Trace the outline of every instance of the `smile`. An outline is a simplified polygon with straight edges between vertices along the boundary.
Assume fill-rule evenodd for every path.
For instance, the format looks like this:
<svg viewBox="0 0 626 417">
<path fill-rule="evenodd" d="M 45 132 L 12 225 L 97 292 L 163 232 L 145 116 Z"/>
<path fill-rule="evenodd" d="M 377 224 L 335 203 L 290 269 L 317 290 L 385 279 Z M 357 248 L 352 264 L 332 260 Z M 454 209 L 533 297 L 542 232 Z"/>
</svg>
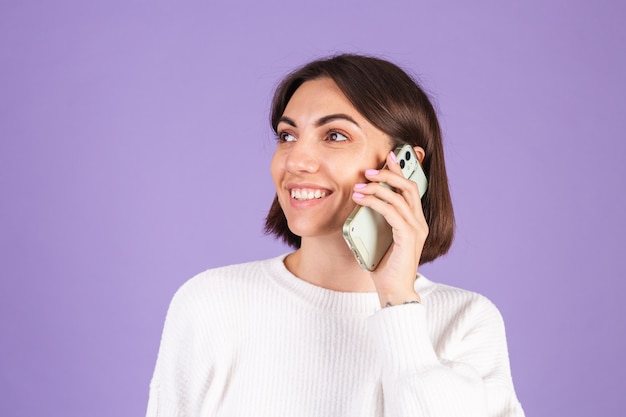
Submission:
<svg viewBox="0 0 626 417">
<path fill-rule="evenodd" d="M 291 198 L 301 201 L 320 199 L 326 197 L 327 193 L 325 190 L 315 189 L 316 190 L 310 189 L 305 189 L 302 188 L 298 189 L 291 189 Z"/>
</svg>

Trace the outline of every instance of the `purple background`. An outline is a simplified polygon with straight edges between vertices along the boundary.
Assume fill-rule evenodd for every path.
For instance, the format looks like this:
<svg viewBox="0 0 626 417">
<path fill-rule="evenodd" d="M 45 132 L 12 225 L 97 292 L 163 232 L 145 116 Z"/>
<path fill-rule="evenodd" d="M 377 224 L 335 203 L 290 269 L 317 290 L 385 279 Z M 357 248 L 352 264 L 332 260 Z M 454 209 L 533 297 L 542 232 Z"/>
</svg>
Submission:
<svg viewBox="0 0 626 417">
<path fill-rule="evenodd" d="M 278 255 L 287 249 L 262 234 L 262 220 L 274 194 L 268 168 L 274 144 L 267 120 L 273 86 L 288 70 L 311 59 L 342 50 L 382 55 L 416 73 L 436 99 L 444 132 L 451 185 L 458 221 L 458 233 L 451 254 L 422 269 L 429 278 L 484 293 L 499 306 L 506 320 L 514 381 L 528 417 L 618 415 L 623 412 L 624 367 L 621 357 L 626 349 L 623 319 L 624 280 L 625 146 L 626 3 L 618 1 L 434 2 L 314 1 L 299 5 L 292 2 L 28 1 L 0 1 L 0 415 L 10 417 L 53 415 L 69 417 L 143 416 L 166 307 L 175 290 L 188 278 L 206 268 Z"/>
</svg>

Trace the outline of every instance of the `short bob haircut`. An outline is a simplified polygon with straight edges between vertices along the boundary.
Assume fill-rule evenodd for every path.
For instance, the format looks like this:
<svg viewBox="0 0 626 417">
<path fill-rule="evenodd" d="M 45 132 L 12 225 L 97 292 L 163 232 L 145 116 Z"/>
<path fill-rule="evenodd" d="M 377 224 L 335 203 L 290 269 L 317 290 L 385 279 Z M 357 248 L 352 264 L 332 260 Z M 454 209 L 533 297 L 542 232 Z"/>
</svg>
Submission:
<svg viewBox="0 0 626 417">
<path fill-rule="evenodd" d="M 455 223 L 445 166 L 441 131 L 434 108 L 426 93 L 407 73 L 393 63 L 374 57 L 349 54 L 343 54 L 313 61 L 292 72 L 278 85 L 273 98 L 270 118 L 272 128 L 276 132 L 278 122 L 295 91 L 307 81 L 323 78 L 331 78 L 356 109 L 371 123 L 392 138 L 395 146 L 406 143 L 424 148 L 425 156 L 422 162 L 429 184 L 421 204 L 430 230 L 421 255 L 420 264 L 430 262 L 448 251 L 453 241 Z M 300 248 L 301 238 L 291 232 L 276 196 L 265 221 L 265 232 L 276 236 L 293 248 Z"/>
</svg>

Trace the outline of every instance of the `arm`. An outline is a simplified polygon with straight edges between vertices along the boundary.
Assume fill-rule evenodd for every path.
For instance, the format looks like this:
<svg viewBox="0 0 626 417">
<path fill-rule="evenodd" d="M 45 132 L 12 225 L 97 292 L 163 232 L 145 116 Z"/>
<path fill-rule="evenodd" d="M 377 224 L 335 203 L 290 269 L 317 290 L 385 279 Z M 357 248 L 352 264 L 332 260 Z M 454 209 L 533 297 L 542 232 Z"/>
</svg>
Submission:
<svg viewBox="0 0 626 417">
<path fill-rule="evenodd" d="M 453 318 L 454 322 L 450 323 L 445 310 L 429 312 L 424 305 L 410 304 L 383 309 L 370 318 L 369 326 L 370 334 L 376 346 L 381 367 L 385 414 L 391 416 L 433 416 L 520 417 L 524 415 L 514 391 L 510 375 L 508 356 L 502 319 L 496 308 L 484 298 L 478 298 L 471 305 Z M 432 344 L 428 329 L 428 318 L 433 326 L 445 326 L 442 338 L 438 342 L 451 357 L 446 358 L 438 357 Z"/>
<path fill-rule="evenodd" d="M 358 191 L 353 198 L 357 204 L 369 206 L 383 215 L 393 229 L 393 243 L 376 270 L 371 275 L 379 295 L 382 309 L 370 319 L 370 333 L 377 347 L 380 362 L 386 415 L 395 416 L 433 416 L 519 417 L 523 415 L 512 386 L 504 328 L 499 312 L 489 301 L 476 295 L 469 297 L 458 294 L 448 299 L 426 305 L 419 304 L 421 297 L 414 289 L 415 275 L 429 228 L 422 211 L 418 188 L 415 183 L 404 178 L 392 152 L 387 159 L 388 170 L 368 170 L 365 175 L 372 183 L 355 186 Z M 441 329 L 436 350 L 433 344 L 429 329 Z M 423 150 L 415 149 L 422 160 Z M 389 184 L 392 189 L 382 186 L 381 182 Z M 445 347 L 445 356 L 440 356 Z"/>
<path fill-rule="evenodd" d="M 153 376 L 150 385 L 150 390 L 146 417 L 181 417 L 191 415 L 200 415 L 200 408 L 205 401 L 205 390 L 210 379 L 210 370 L 211 352 L 207 347 L 205 334 L 198 318 L 203 316 L 197 297 L 198 291 L 195 280 L 190 280 L 179 289 L 171 301 L 165 321 L 157 360 Z"/>
</svg>

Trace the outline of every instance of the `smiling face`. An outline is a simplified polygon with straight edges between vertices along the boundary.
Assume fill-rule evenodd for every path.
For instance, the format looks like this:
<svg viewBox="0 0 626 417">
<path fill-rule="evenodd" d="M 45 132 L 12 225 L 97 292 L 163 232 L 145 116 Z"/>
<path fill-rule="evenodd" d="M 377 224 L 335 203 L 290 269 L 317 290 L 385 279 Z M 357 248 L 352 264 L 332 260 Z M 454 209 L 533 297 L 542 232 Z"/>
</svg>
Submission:
<svg viewBox="0 0 626 417">
<path fill-rule="evenodd" d="M 302 238 L 335 234 L 341 235 L 343 223 L 355 206 L 351 198 L 354 184 L 365 182 L 364 171 L 370 168 L 380 168 L 393 146 L 389 136 L 374 126 L 358 112 L 332 80 L 327 77 L 304 82 L 295 92 L 289 101 L 277 126 L 278 142 L 271 165 L 271 172 L 277 192 L 278 199 L 292 232 Z"/>
</svg>

